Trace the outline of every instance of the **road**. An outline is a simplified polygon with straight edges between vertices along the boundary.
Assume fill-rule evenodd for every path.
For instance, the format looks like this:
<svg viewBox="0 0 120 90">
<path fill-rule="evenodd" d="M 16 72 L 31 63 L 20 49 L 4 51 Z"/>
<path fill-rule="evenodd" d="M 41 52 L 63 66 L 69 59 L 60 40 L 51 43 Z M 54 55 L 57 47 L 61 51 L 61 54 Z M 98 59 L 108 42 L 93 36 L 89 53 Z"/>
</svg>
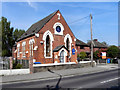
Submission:
<svg viewBox="0 0 120 90">
<path fill-rule="evenodd" d="M 114 88 L 118 87 L 118 80 L 120 80 L 120 77 L 118 77 L 118 70 L 116 69 L 117 70 L 106 71 L 92 74 L 80 75 L 68 77 L 63 77 L 59 75 L 61 77 L 59 78 L 50 80 L 36 81 L 32 82 L 20 83 L 4 84 L 3 85 L 2 87 L 3 89 L 4 90 L 4 88 L 44 88 L 48 89 L 61 88 L 74 88 L 78 89 L 89 88 Z M 50 71 L 51 73 L 55 74 L 57 73 L 55 73 L 51 71 Z"/>
</svg>

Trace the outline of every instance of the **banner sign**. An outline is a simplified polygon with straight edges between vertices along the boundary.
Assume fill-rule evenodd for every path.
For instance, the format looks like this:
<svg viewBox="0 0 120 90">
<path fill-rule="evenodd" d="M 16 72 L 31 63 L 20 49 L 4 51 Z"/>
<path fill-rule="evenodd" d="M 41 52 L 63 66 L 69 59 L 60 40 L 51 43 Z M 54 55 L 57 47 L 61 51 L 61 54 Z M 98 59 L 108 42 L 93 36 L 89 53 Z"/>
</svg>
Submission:
<svg viewBox="0 0 120 90">
<path fill-rule="evenodd" d="M 102 59 L 106 59 L 106 52 L 102 52 Z"/>
</svg>

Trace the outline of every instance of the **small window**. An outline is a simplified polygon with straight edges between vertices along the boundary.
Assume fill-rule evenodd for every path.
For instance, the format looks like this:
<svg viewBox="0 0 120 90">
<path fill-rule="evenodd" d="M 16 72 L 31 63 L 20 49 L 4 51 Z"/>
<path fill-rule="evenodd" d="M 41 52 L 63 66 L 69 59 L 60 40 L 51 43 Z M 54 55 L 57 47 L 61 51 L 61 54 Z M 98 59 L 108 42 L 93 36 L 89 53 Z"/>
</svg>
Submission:
<svg viewBox="0 0 120 90">
<path fill-rule="evenodd" d="M 56 29 L 57 32 L 61 32 L 61 27 L 59 26 L 57 26 Z"/>
</svg>

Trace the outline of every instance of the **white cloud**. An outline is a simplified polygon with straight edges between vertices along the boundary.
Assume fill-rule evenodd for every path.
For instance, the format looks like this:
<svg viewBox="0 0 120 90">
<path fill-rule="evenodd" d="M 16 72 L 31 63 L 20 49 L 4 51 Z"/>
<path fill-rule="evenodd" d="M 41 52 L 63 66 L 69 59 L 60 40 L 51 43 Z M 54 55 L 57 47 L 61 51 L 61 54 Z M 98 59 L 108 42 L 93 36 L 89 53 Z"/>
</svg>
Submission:
<svg viewBox="0 0 120 90">
<path fill-rule="evenodd" d="M 28 5 L 36 10 L 38 9 L 36 3 L 34 2 L 29 1 L 31 0 L 27 0 Z"/>
</svg>

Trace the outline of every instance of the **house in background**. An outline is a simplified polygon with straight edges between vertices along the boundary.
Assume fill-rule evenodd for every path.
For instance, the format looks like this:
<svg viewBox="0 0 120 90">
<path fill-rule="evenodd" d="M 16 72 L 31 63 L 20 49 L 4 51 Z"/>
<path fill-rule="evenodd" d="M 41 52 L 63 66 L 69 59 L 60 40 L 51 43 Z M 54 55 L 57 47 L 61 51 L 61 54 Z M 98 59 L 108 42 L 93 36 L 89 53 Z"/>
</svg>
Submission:
<svg viewBox="0 0 120 90">
<path fill-rule="evenodd" d="M 17 41 L 16 45 L 16 49 L 14 46 L 13 53 L 14 53 L 13 56 L 15 58 L 18 60 L 29 60 L 30 57 L 32 57 L 33 62 L 36 63 L 44 64 L 53 63 L 62 63 L 73 62 L 77 62 L 76 38 L 75 37 L 65 20 L 59 10 L 57 10 L 48 16 L 37 22 L 32 25 Z"/>
<path fill-rule="evenodd" d="M 91 44 L 90 40 L 87 44 L 82 41 L 78 39 L 76 39 L 76 44 L 77 54 L 80 54 L 80 52 L 85 52 L 86 53 L 88 58 L 90 58 L 91 48 Z M 93 52 L 97 51 L 98 49 L 99 53 L 99 57 L 101 57 L 101 53 L 104 52 L 108 51 L 107 50 L 107 46 L 101 43 L 96 39 L 94 39 L 93 42 Z"/>
<path fill-rule="evenodd" d="M 78 39 L 76 39 L 76 44 L 77 54 L 80 54 L 80 52 L 86 52 L 87 56 L 91 55 L 90 54 L 90 48 L 87 44 L 82 41 Z"/>
<path fill-rule="evenodd" d="M 93 42 L 93 52 L 97 51 L 98 49 L 99 53 L 99 57 L 101 57 L 101 52 L 106 52 L 108 47 L 105 45 L 101 43 L 96 39 L 94 39 Z M 87 44 L 90 48 L 89 48 L 91 51 L 91 42 L 90 40 Z"/>
</svg>

